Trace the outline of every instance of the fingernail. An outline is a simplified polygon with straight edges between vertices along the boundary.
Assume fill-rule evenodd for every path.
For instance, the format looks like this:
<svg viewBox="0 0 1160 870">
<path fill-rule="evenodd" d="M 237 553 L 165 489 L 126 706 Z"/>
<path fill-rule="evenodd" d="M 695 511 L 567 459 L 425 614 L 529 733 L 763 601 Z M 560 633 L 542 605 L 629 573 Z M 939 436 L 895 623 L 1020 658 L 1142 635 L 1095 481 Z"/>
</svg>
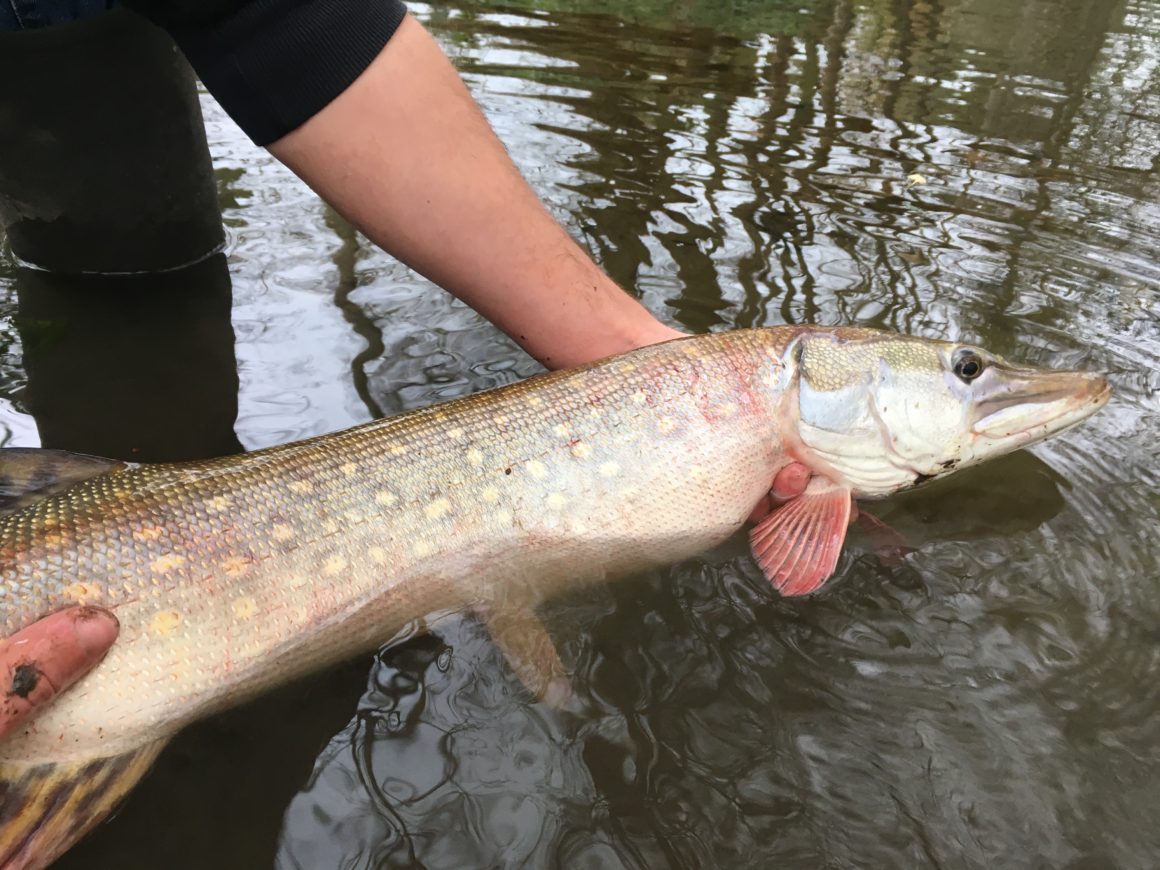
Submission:
<svg viewBox="0 0 1160 870">
<path fill-rule="evenodd" d="M 119 622 L 111 612 L 93 607 L 84 607 L 77 610 L 74 615 L 74 630 L 79 643 L 85 652 L 97 656 L 102 656 L 114 642 L 119 632 Z"/>
</svg>

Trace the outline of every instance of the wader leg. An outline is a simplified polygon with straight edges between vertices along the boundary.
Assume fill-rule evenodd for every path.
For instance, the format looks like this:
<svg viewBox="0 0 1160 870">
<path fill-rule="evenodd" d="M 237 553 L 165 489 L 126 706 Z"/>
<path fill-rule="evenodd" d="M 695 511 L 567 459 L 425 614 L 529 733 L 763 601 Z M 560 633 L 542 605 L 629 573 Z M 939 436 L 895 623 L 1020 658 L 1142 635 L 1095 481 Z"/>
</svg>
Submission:
<svg viewBox="0 0 1160 870">
<path fill-rule="evenodd" d="M 129 277 L 65 276 L 29 269 L 19 270 L 16 277 L 17 307 L 16 320 L 28 383 L 17 399 L 35 418 L 43 446 L 143 462 L 171 461 L 226 455 L 242 450 L 234 430 L 238 406 L 238 379 L 231 319 L 231 286 L 225 256 L 219 253 L 193 266 L 159 275 Z"/>
<path fill-rule="evenodd" d="M 119 9 L 72 24 L 0 34 L 0 225 L 15 256 L 25 264 L 61 273 L 135 273 L 171 270 L 201 260 L 222 247 L 224 235 L 193 73 L 167 34 L 133 13 Z"/>
</svg>

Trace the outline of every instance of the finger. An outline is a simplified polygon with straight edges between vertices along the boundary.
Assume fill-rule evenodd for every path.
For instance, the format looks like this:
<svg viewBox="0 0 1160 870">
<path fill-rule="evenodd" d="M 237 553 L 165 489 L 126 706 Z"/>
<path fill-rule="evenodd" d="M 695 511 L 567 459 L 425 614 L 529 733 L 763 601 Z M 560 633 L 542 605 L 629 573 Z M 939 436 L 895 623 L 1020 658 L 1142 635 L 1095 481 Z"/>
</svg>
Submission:
<svg viewBox="0 0 1160 870">
<path fill-rule="evenodd" d="M 785 501 L 800 496 L 810 481 L 812 474 L 809 468 L 800 463 L 794 462 L 781 469 L 775 477 L 771 489 L 771 494 L 774 499 Z"/>
<path fill-rule="evenodd" d="M 51 615 L 8 638 L 0 641 L 0 737 L 15 729 L 61 692 L 100 662 L 118 635 L 119 625 L 112 613 L 93 607 L 74 607 Z"/>
<path fill-rule="evenodd" d="M 768 494 L 762 498 L 754 508 L 748 518 L 749 523 L 756 524 L 774 509 L 788 501 L 801 495 L 813 475 L 809 468 L 800 463 L 793 462 L 781 469 L 775 476 Z"/>
</svg>

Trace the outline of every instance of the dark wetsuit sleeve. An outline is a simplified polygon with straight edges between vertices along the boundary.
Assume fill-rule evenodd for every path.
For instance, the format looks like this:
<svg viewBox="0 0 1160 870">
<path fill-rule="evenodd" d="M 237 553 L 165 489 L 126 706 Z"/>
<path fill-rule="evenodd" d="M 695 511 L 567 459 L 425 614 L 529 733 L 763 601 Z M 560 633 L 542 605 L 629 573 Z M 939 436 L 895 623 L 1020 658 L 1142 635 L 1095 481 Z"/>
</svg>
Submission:
<svg viewBox="0 0 1160 870">
<path fill-rule="evenodd" d="M 124 2 L 169 31 L 207 88 L 230 115 L 256 143 L 266 145 L 301 125 L 343 92 L 377 56 L 402 21 L 406 10 L 401 0 L 252 0 L 246 3 L 221 0 L 128 0 Z"/>
</svg>

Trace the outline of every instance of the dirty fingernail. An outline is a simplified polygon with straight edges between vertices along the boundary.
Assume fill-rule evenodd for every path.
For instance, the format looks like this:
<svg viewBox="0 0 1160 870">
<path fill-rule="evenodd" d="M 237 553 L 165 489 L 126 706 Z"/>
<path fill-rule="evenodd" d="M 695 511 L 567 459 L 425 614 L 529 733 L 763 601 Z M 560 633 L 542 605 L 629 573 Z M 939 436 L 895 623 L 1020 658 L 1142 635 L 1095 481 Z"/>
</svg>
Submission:
<svg viewBox="0 0 1160 870">
<path fill-rule="evenodd" d="M 97 656 L 103 655 L 114 642 L 119 632 L 119 622 L 111 612 L 93 607 L 79 608 L 74 617 L 74 629 L 78 641 L 85 652 Z"/>
</svg>

